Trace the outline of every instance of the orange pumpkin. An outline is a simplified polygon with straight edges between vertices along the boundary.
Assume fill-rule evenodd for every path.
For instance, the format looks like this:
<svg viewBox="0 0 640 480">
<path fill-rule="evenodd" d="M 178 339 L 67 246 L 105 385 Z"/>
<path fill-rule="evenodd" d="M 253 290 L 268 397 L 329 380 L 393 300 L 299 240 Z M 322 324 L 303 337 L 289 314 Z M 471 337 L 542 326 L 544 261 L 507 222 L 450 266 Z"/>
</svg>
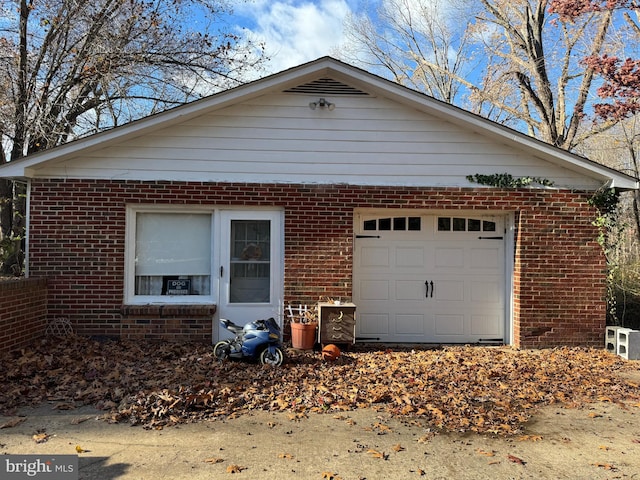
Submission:
<svg viewBox="0 0 640 480">
<path fill-rule="evenodd" d="M 337 346 L 333 344 L 330 344 L 323 347 L 322 351 L 322 355 L 324 360 L 327 361 L 333 361 L 337 359 L 341 354 L 340 350 Z"/>
</svg>

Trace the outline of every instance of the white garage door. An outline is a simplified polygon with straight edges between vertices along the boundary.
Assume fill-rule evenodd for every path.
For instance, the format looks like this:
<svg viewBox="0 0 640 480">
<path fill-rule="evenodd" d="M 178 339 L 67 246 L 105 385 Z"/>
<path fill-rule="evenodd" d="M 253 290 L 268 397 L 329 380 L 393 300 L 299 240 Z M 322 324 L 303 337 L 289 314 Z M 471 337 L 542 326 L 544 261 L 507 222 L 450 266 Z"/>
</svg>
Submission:
<svg viewBox="0 0 640 480">
<path fill-rule="evenodd" d="M 357 215 L 356 235 L 354 249 L 354 284 L 353 299 L 357 307 L 357 337 L 358 341 L 449 343 L 504 342 L 505 331 L 505 234 L 503 217 L 451 215 L 391 216 L 387 215 Z"/>
</svg>

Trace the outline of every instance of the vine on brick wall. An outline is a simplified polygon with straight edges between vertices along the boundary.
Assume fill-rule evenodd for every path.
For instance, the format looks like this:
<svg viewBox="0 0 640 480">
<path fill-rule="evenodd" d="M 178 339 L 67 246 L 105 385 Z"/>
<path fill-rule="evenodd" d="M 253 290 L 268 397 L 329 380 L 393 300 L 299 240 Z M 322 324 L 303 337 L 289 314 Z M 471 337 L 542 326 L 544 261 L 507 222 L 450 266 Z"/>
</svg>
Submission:
<svg viewBox="0 0 640 480">
<path fill-rule="evenodd" d="M 20 277 L 24 272 L 24 253 L 21 246 L 21 238 L 17 237 L 7 237 L 0 240 L 0 276 L 5 276 Z"/>
<path fill-rule="evenodd" d="M 607 312 L 610 323 L 618 324 L 619 320 L 617 316 L 616 284 L 617 280 L 620 276 L 620 271 L 621 267 L 616 255 L 622 234 L 626 227 L 625 223 L 620 221 L 620 212 L 619 207 L 620 194 L 615 188 L 600 188 L 587 202 L 598 210 L 597 218 L 591 223 L 598 228 L 598 236 L 597 240 L 603 249 L 607 262 Z"/>
<path fill-rule="evenodd" d="M 554 185 L 553 181 L 544 178 L 527 176 L 523 177 L 515 177 L 508 173 L 501 173 L 497 174 L 486 175 L 480 174 L 468 175 L 466 179 L 471 182 L 483 185 L 504 188 L 519 188 L 528 187 L 535 184 L 541 186 L 550 187 Z"/>
</svg>

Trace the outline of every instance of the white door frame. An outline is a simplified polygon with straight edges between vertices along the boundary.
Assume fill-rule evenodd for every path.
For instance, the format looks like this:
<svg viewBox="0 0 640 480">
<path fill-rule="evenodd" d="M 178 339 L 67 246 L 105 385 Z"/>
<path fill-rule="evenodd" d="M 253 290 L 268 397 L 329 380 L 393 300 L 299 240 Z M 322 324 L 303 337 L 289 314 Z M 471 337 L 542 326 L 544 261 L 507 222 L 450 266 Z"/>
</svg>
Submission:
<svg viewBox="0 0 640 480">
<path fill-rule="evenodd" d="M 282 328 L 282 301 L 284 294 L 284 212 L 280 210 L 252 209 L 231 209 L 220 209 L 217 218 L 215 231 L 219 233 L 213 238 L 217 245 L 215 252 L 215 266 L 214 273 L 217 277 L 217 308 L 212 331 L 213 344 L 223 338 L 227 338 L 232 335 L 219 325 L 220 318 L 227 318 L 238 324 L 242 325 L 257 319 L 274 317 Z M 230 239 L 232 220 L 270 220 L 270 250 L 269 254 L 270 270 L 269 303 L 234 303 L 229 301 L 230 290 L 231 256 Z"/>
</svg>

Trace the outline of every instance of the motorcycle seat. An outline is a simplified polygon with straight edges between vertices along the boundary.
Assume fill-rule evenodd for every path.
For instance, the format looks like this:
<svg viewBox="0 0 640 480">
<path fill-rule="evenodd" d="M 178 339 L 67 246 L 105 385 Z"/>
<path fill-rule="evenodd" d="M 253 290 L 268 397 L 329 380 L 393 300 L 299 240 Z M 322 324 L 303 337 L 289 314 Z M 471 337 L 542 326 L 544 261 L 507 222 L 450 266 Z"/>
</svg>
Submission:
<svg viewBox="0 0 640 480">
<path fill-rule="evenodd" d="M 243 327 L 236 324 L 230 320 L 226 319 L 221 319 L 220 321 L 223 326 L 230 331 L 235 334 L 241 334 L 243 330 Z"/>
</svg>

